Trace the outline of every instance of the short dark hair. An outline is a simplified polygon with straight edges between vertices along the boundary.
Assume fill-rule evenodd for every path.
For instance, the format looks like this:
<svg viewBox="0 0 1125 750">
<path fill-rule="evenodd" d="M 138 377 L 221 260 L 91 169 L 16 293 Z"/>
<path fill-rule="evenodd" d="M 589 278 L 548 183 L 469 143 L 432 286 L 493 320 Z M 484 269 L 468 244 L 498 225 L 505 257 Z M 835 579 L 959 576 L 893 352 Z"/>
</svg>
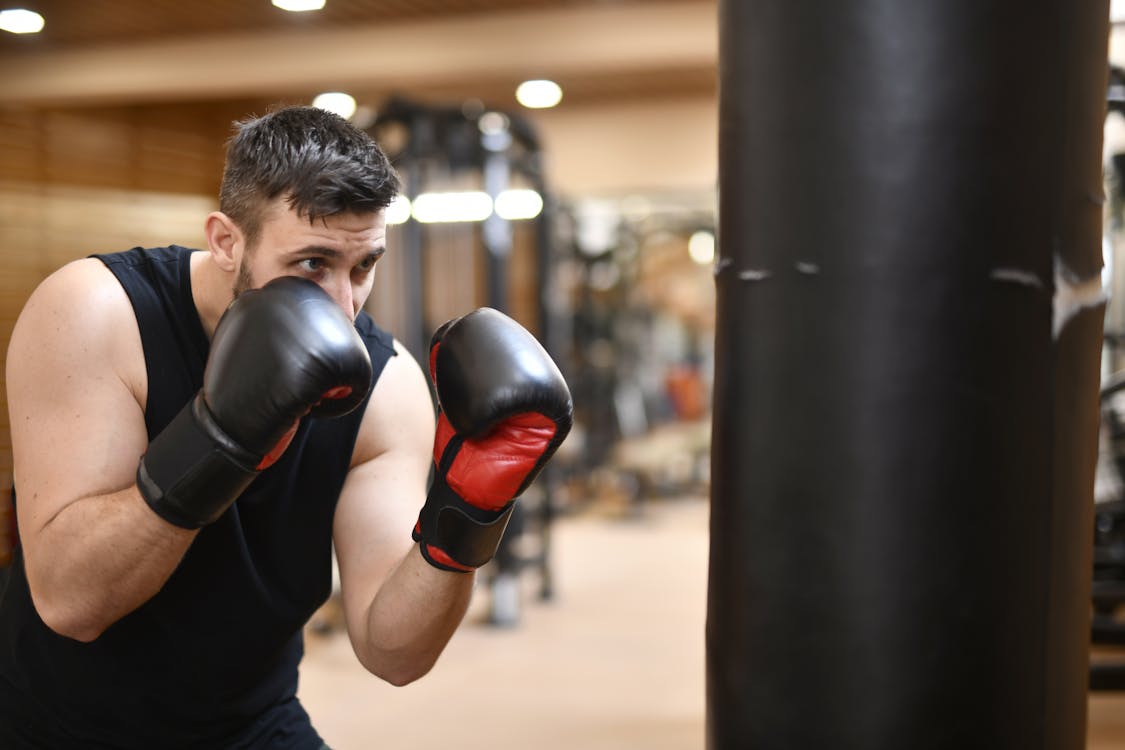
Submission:
<svg viewBox="0 0 1125 750">
<path fill-rule="evenodd" d="M 401 189 L 399 179 L 386 156 L 371 136 L 334 113 L 310 106 L 291 106 L 278 109 L 263 116 L 235 123 L 236 133 L 228 142 L 226 161 L 220 192 L 220 210 L 229 216 L 244 232 L 250 245 L 255 244 L 261 229 L 262 217 L 266 204 L 282 195 L 287 195 L 289 205 L 310 220 L 347 212 L 371 212 L 387 207 Z"/>
</svg>

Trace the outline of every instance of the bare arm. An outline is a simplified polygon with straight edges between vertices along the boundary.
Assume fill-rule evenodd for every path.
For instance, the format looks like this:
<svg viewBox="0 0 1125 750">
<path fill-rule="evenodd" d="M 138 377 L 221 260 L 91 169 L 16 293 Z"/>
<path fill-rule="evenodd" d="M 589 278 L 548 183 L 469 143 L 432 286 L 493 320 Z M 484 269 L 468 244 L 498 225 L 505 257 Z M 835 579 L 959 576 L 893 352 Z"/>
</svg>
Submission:
<svg viewBox="0 0 1125 750">
<path fill-rule="evenodd" d="M 150 510 L 135 488 L 135 468 L 148 443 L 143 413 L 146 386 L 142 346 L 133 312 L 123 289 L 98 260 L 84 260 L 70 264 L 49 277 L 32 295 L 13 330 L 7 361 L 7 386 L 18 498 L 17 513 L 29 585 L 36 608 L 47 625 L 64 636 L 89 641 L 156 593 L 177 565 L 196 533 L 166 524 Z"/>
<path fill-rule="evenodd" d="M 424 561 L 410 536 L 424 499 L 434 437 L 434 413 L 426 381 L 416 362 L 401 348 L 397 357 L 391 359 L 376 386 L 365 415 L 355 454 L 363 459 L 352 468 L 337 506 L 334 533 L 348 633 L 358 658 L 369 671 L 398 686 L 423 676 L 430 670 L 461 621 L 469 603 L 475 575 L 440 571 Z"/>
</svg>

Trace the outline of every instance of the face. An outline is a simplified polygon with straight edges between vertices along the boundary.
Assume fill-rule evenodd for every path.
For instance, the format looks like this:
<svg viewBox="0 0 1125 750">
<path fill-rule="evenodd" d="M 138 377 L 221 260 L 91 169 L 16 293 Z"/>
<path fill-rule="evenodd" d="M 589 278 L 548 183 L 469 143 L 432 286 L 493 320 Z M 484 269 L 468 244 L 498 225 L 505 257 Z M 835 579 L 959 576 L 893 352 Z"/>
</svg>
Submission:
<svg viewBox="0 0 1125 750">
<path fill-rule="evenodd" d="M 298 276 L 310 279 L 322 287 L 353 320 L 358 315 L 372 289 L 376 264 L 385 251 L 385 212 L 339 214 L 312 221 L 302 217 L 280 199 L 264 216 L 259 237 L 254 246 L 246 249 L 239 262 L 234 288 L 235 296 L 248 289 L 257 288 L 275 278 L 283 276 Z"/>
</svg>

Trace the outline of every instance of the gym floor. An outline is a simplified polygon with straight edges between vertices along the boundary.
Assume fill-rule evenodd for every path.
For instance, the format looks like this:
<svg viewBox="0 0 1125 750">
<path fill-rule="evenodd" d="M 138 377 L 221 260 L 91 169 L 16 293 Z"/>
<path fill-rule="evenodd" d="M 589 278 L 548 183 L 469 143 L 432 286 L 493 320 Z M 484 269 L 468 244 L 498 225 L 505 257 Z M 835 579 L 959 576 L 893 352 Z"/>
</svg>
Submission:
<svg viewBox="0 0 1125 750">
<path fill-rule="evenodd" d="M 547 603 L 537 599 L 539 581 L 531 571 L 524 575 L 520 624 L 508 629 L 487 625 L 489 593 L 481 584 L 466 621 L 431 674 L 406 688 L 394 688 L 366 674 L 359 666 L 341 629 L 309 634 L 299 693 L 321 734 L 334 750 L 458 748 L 462 750 L 511 750 L 534 747 L 538 750 L 702 750 L 704 746 L 704 633 L 709 514 L 704 498 L 651 501 L 638 516 L 591 512 L 565 517 L 553 526 L 555 598 Z M 1125 749 L 1125 694 L 1091 694 L 1087 750 Z"/>
</svg>

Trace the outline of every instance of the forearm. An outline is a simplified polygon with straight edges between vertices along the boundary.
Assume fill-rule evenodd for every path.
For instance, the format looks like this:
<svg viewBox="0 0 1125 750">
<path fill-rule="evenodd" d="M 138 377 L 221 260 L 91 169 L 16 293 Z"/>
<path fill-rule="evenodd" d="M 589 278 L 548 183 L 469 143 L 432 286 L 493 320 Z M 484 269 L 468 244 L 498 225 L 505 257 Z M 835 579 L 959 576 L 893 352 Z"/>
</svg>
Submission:
<svg viewBox="0 0 1125 750">
<path fill-rule="evenodd" d="M 462 620 L 470 602 L 475 573 L 453 573 L 436 569 L 425 561 L 415 545 L 382 586 L 367 610 L 363 643 L 354 644 L 360 660 L 369 671 L 395 685 L 404 685 L 423 676 L 431 669 Z"/>
<path fill-rule="evenodd" d="M 179 563 L 197 532 L 175 527 L 158 518 L 147 506 L 134 486 L 118 492 L 83 498 L 69 504 L 30 536 L 24 546 L 28 580 L 35 606 L 47 625 L 62 635 L 83 641 L 93 640 L 112 624 L 151 598 L 164 584 Z"/>
</svg>

